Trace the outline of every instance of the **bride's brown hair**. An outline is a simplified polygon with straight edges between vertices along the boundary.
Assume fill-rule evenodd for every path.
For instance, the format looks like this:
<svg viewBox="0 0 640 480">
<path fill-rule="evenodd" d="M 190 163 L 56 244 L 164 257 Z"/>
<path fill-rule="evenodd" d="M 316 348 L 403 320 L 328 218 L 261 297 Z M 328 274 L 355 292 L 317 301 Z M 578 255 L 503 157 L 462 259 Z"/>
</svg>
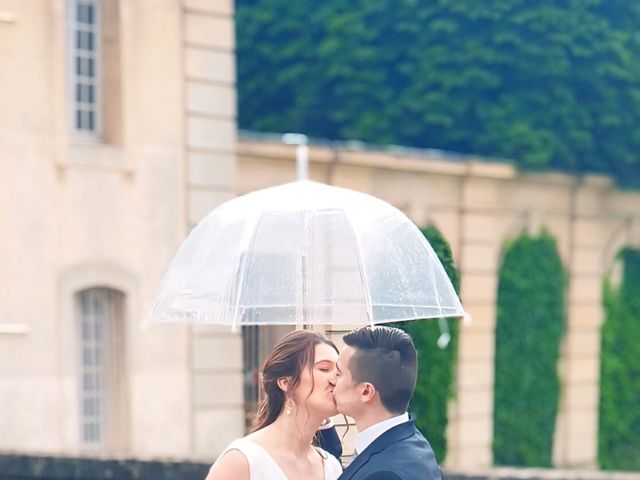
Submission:
<svg viewBox="0 0 640 480">
<path fill-rule="evenodd" d="M 277 384 L 278 379 L 285 377 L 289 379 L 289 389 L 295 389 L 300 382 L 301 374 L 304 368 L 312 369 L 315 357 L 315 347 L 320 344 L 328 344 L 338 352 L 337 348 L 334 343 L 321 333 L 305 330 L 300 330 L 289 333 L 278 342 L 264 362 L 260 378 L 260 385 L 262 394 L 254 424 L 253 432 L 259 430 L 273 423 L 283 410 L 286 399 L 285 393 Z"/>
</svg>

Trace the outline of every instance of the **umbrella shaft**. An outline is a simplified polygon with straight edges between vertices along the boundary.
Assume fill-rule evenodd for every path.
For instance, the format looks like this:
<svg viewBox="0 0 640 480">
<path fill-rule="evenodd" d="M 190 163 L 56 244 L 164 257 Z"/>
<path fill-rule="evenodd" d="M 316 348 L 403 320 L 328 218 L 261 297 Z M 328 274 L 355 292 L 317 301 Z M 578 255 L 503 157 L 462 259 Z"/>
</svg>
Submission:
<svg viewBox="0 0 640 480">
<path fill-rule="evenodd" d="M 301 144 L 296 147 L 297 180 L 304 181 L 308 179 L 309 149 L 307 145 Z"/>
<path fill-rule="evenodd" d="M 301 311 L 301 318 L 302 328 L 307 322 L 307 255 L 302 253 L 301 260 L 301 298 L 301 302 L 302 306 Z"/>
</svg>

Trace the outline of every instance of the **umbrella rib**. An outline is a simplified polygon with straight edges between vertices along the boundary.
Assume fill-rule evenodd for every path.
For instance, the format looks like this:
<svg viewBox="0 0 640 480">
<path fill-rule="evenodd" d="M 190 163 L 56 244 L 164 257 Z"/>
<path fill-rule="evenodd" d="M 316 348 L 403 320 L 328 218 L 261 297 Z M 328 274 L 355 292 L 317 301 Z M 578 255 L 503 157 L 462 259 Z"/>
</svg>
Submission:
<svg viewBox="0 0 640 480">
<path fill-rule="evenodd" d="M 254 216 L 251 220 L 246 222 L 240 244 L 240 263 L 238 267 L 238 282 L 237 293 L 235 301 L 234 310 L 232 321 L 232 331 L 236 331 L 238 320 L 238 315 L 240 300 L 243 292 L 244 278 L 246 272 L 247 258 L 256 239 L 258 227 L 263 217 Z M 250 237 L 251 233 L 254 236 Z"/>
<path fill-rule="evenodd" d="M 359 264 L 360 277 L 363 285 L 367 313 L 370 325 L 374 325 L 373 319 L 372 304 L 370 296 L 368 280 L 362 255 L 362 250 L 359 238 L 350 218 L 343 212 L 344 217 L 352 233 L 356 243 L 357 249 L 357 256 Z"/>
<path fill-rule="evenodd" d="M 460 302 L 457 294 L 443 266 L 439 260 L 433 248 L 417 226 L 407 217 L 405 221 L 410 227 L 424 239 L 422 246 L 432 260 L 429 264 L 431 281 L 435 295 L 435 299 L 440 313 L 440 317 L 444 317 L 442 310 L 443 308 L 440 299 L 440 293 L 436 287 L 435 272 L 436 268 L 439 271 L 440 275 L 449 280 L 443 286 L 444 289 L 448 290 L 450 297 L 457 301 L 459 307 L 464 315 L 464 310 Z"/>
</svg>

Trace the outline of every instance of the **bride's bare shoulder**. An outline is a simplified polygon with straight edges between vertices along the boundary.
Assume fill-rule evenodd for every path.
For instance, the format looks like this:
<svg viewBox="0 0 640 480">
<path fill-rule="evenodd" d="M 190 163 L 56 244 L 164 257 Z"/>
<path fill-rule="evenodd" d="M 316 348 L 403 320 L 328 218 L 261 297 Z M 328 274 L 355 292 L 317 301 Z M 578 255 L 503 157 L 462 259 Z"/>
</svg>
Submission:
<svg viewBox="0 0 640 480">
<path fill-rule="evenodd" d="M 212 466 L 205 480 L 250 480 L 249 464 L 245 456 L 239 450 L 231 449 L 219 458 Z"/>
</svg>

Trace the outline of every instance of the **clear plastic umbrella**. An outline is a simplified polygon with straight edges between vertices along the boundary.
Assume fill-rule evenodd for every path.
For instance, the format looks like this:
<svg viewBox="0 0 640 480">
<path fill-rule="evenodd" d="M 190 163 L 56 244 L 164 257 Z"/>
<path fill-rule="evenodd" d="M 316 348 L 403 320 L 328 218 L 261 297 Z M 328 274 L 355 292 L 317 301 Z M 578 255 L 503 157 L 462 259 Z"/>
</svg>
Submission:
<svg viewBox="0 0 640 480">
<path fill-rule="evenodd" d="M 231 200 L 215 209 L 196 226 L 181 246 L 165 276 L 152 311 L 153 319 L 169 321 L 182 320 L 231 326 L 277 324 L 309 325 L 314 324 L 369 324 L 425 318 L 462 317 L 464 311 L 450 281 L 432 248 L 417 227 L 398 209 L 375 197 L 349 190 L 306 181 L 299 181 L 254 192 Z"/>
</svg>

